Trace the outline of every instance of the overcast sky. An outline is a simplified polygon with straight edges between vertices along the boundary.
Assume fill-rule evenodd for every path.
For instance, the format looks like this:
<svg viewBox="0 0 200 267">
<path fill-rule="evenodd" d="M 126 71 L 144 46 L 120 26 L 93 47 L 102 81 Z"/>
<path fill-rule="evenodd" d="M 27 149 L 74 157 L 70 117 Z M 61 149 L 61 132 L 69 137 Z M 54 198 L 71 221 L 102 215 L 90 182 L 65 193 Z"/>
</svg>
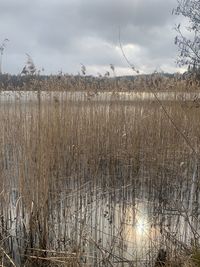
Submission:
<svg viewBox="0 0 200 267">
<path fill-rule="evenodd" d="M 95 75 L 98 73 L 104 74 L 109 68 L 109 64 L 114 64 L 118 75 L 131 73 L 119 47 L 119 26 L 121 30 L 121 40 L 126 55 L 133 64 L 143 73 L 149 73 L 161 69 L 166 72 L 174 72 L 179 70 L 175 63 L 177 52 L 177 48 L 174 44 L 174 38 L 176 33 L 173 29 L 175 25 L 182 18 L 171 15 L 172 10 L 177 4 L 177 0 L 33 0 L 0 0 L 0 41 L 2 42 L 5 37 L 9 39 L 3 58 L 3 72 L 15 73 L 19 74 L 26 62 L 26 53 L 30 54 L 37 68 L 40 69 L 44 68 L 46 74 L 57 73 L 61 70 L 64 72 L 76 74 L 80 71 L 80 63 L 83 63 L 87 69 L 87 73 Z"/>
</svg>

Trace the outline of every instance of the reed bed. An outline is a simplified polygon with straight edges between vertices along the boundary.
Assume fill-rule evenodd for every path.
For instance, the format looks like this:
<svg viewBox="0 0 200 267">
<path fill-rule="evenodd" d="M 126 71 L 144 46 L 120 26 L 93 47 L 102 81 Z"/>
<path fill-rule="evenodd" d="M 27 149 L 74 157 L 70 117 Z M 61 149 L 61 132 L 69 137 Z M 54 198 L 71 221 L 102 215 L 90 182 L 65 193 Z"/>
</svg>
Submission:
<svg viewBox="0 0 200 267">
<path fill-rule="evenodd" d="M 27 75 L 23 76 L 19 75 L 15 76 L 12 76 L 8 74 L 1 75 L 0 86 L 1 90 L 14 91 L 61 91 L 66 91 L 78 92 L 76 91 L 97 93 L 100 92 L 128 92 L 132 91 L 139 92 L 149 92 L 153 88 L 155 90 L 169 92 L 198 92 L 200 85 L 199 77 L 198 73 L 186 73 L 183 75 L 178 73 L 176 74 L 172 74 L 156 73 L 149 75 L 140 75 L 133 77 L 129 76 L 125 77 L 116 77 L 114 73 L 109 77 L 104 76 L 96 77 L 85 75 L 75 75 L 75 76 L 62 73 L 58 75 L 47 76 L 33 75 Z"/>
<path fill-rule="evenodd" d="M 197 98 L 190 100 L 177 99 L 168 101 L 146 100 L 134 101 L 131 89 L 124 100 L 120 100 L 120 95 L 112 88 L 111 95 L 103 101 L 95 98 L 100 89 L 90 90 L 85 92 L 88 97 L 82 100 L 72 92 L 73 99 L 68 99 L 62 86 L 54 88 L 51 83 L 43 89 L 48 92 L 48 97 L 43 97 L 40 88 L 35 99 L 22 92 L 16 97 L 0 98 L 0 230 L 1 266 L 107 266 L 178 266 L 194 266 L 198 265 L 199 237 L 199 158 L 200 134 L 200 109 Z M 141 86 L 146 93 L 150 87 L 153 94 L 165 89 L 166 80 L 153 80 L 142 82 Z M 196 87 L 193 91 L 198 92 L 198 82 L 192 82 Z M 179 86 L 185 84 L 190 82 L 181 80 Z M 84 90 L 79 80 L 77 88 Z M 61 91 L 59 97 L 51 91 Z M 34 91 L 35 86 L 28 89 Z"/>
</svg>

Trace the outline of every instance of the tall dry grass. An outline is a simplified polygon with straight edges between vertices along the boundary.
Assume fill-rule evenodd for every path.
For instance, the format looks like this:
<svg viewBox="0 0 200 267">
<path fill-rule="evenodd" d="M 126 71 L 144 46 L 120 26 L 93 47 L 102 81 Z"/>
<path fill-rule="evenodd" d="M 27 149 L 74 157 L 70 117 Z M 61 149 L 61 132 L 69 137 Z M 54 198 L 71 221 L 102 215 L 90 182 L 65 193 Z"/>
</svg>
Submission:
<svg viewBox="0 0 200 267">
<path fill-rule="evenodd" d="M 174 258 L 184 252 L 186 256 L 192 254 L 190 243 L 198 250 L 199 242 L 199 162 L 200 128 L 200 108 L 196 98 L 189 101 L 177 100 L 163 101 L 164 108 L 156 101 L 133 101 L 131 94 L 126 96 L 129 100 L 120 101 L 120 94 L 115 92 L 115 88 L 107 89 L 113 92 L 107 99 L 93 101 L 100 89 L 92 85 L 87 92 L 88 98 L 83 101 L 78 97 L 70 101 L 65 95 L 64 88 L 56 81 L 42 85 L 44 90 L 50 93 L 45 99 L 41 97 L 42 93 L 39 89 L 37 99 L 33 101 L 27 97 L 26 101 L 20 95 L 12 101 L 0 99 L 0 176 L 0 199 L 1 223 L 0 233 L 2 266 L 142 266 L 144 259 L 150 267 L 154 265 L 159 248 L 163 246 L 167 252 L 169 264 L 170 260 L 169 255 Z M 137 218 L 136 213 L 141 211 L 139 202 L 146 202 L 150 230 L 148 235 L 153 238 L 146 239 L 145 250 L 141 249 L 141 256 L 135 252 L 138 240 L 134 232 L 131 237 L 135 240 L 130 240 L 130 235 Z M 166 86 L 174 86 L 170 91 L 177 91 L 190 82 L 180 80 L 177 84 L 153 77 L 149 80 L 135 80 L 139 89 L 148 92 L 150 86 L 153 92 L 166 91 Z M 81 79 L 73 86 L 83 91 Z M 198 83 L 191 81 L 191 89 L 195 85 L 194 91 L 198 92 Z M 61 91 L 58 98 L 51 90 Z M 30 90 L 35 90 L 35 79 Z M 178 261 L 169 266 L 182 263 Z"/>
</svg>

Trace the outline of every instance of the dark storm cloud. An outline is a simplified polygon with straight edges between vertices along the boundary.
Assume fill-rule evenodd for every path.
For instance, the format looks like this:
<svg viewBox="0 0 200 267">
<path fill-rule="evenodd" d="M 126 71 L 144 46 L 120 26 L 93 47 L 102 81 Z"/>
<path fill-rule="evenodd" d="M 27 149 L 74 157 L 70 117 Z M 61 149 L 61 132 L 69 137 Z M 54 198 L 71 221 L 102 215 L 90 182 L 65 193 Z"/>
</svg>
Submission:
<svg viewBox="0 0 200 267">
<path fill-rule="evenodd" d="M 7 47 L 4 57 L 4 67 L 5 71 L 14 72 L 20 71 L 26 59 L 25 53 L 31 54 L 37 66 L 45 68 L 47 72 L 55 72 L 60 69 L 70 72 L 77 72 L 80 67 L 80 62 L 85 63 L 92 72 L 96 72 L 98 66 L 100 71 L 106 68 L 110 63 L 114 63 L 119 69 L 126 66 L 119 48 L 118 32 L 120 27 L 121 35 L 121 39 L 128 55 L 138 66 L 145 66 L 144 70 L 151 71 L 158 65 L 169 66 L 169 69 L 173 68 L 173 62 L 175 61 L 176 49 L 173 43 L 175 33 L 173 27 L 177 18 L 171 15 L 171 11 L 176 5 L 176 0 L 68 0 L 37 0 L 33 1 L 21 0 L 0 0 L 0 41 L 7 37 L 10 41 Z"/>
</svg>

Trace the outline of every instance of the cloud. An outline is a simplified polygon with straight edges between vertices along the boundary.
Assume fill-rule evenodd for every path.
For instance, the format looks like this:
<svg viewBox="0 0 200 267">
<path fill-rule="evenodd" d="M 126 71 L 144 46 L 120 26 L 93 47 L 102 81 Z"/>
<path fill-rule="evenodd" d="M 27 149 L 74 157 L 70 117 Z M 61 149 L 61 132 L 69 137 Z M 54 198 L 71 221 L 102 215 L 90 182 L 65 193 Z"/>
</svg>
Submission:
<svg viewBox="0 0 200 267">
<path fill-rule="evenodd" d="M 165 66 L 166 71 L 176 67 L 174 63 L 177 50 L 173 43 L 175 34 L 173 27 L 177 19 L 182 19 L 171 15 L 171 10 L 177 5 L 176 0 L 84 0 L 37 0 L 33 1 L 21 0 L 0 0 L 0 15 L 1 19 L 0 30 L 0 41 L 7 37 L 10 41 L 6 48 L 3 63 L 3 70 L 8 72 L 19 73 L 23 66 L 26 59 L 25 53 L 29 53 L 33 58 L 38 67 L 44 67 L 47 73 L 56 72 L 61 69 L 70 73 L 78 73 L 80 66 L 80 62 L 84 63 L 93 74 L 97 73 L 97 68 L 104 70 L 111 62 L 123 73 L 122 69 L 127 70 L 127 66 L 119 48 L 119 27 L 121 34 L 121 41 L 126 52 L 131 61 L 145 71 L 153 71 L 157 65 Z"/>
</svg>

